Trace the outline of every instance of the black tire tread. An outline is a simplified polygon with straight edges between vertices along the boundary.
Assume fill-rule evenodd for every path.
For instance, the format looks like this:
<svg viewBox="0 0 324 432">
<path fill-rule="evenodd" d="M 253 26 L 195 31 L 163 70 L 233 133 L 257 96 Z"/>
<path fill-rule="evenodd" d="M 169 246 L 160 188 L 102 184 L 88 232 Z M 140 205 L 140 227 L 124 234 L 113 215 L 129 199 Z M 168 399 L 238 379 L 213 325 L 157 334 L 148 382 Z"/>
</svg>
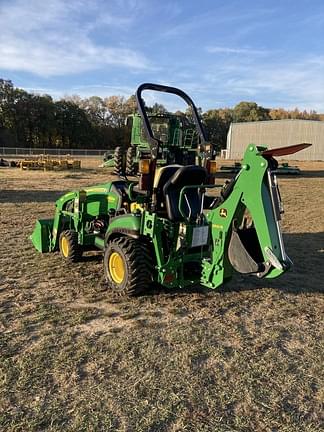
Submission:
<svg viewBox="0 0 324 432">
<path fill-rule="evenodd" d="M 59 245 L 60 243 L 61 245 L 61 237 L 64 236 L 68 239 L 69 243 L 69 255 L 68 257 L 64 257 L 62 253 L 61 251 L 61 253 L 64 258 L 65 259 L 72 262 L 76 262 L 80 260 L 82 256 L 82 252 L 83 252 L 81 247 L 78 243 L 78 234 L 76 231 L 72 230 L 64 230 L 60 235 Z"/>
<path fill-rule="evenodd" d="M 127 149 L 126 158 L 126 174 L 129 175 L 133 176 L 136 174 L 135 169 L 135 164 L 134 160 L 135 156 L 135 148 L 132 146 Z"/>
<path fill-rule="evenodd" d="M 138 240 L 127 237 L 120 237 L 113 240 L 108 244 L 107 249 L 116 247 L 117 250 L 121 250 L 124 256 L 127 265 L 128 277 L 122 287 L 117 285 L 107 277 L 108 270 L 105 270 L 106 279 L 113 291 L 121 295 L 129 296 L 139 294 L 149 287 L 152 281 L 153 269 L 153 264 L 151 255 L 148 246 L 144 243 Z M 106 266 L 107 257 L 105 253 L 105 264 Z"/>
<path fill-rule="evenodd" d="M 114 153 L 114 158 L 113 156 L 114 162 L 114 174 L 118 175 L 119 176 L 123 175 L 124 171 L 123 162 L 124 158 L 123 157 L 123 153 L 121 147 L 116 147 Z"/>
</svg>

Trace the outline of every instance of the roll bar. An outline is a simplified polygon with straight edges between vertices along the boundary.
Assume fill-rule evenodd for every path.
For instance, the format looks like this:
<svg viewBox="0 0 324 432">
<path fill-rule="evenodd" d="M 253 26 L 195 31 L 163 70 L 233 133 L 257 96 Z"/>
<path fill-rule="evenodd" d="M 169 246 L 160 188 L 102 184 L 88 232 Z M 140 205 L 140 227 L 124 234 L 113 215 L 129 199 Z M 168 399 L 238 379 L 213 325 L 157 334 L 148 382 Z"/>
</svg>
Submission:
<svg viewBox="0 0 324 432">
<path fill-rule="evenodd" d="M 139 112 L 143 120 L 144 128 L 148 138 L 148 140 L 152 147 L 152 156 L 156 159 L 158 148 L 161 142 L 156 138 L 154 137 L 148 117 L 145 108 L 144 102 L 142 98 L 142 92 L 146 90 L 150 90 L 174 94 L 180 97 L 191 107 L 194 121 L 199 135 L 201 140 L 201 144 L 205 144 L 207 140 L 206 135 L 203 129 L 198 113 L 197 109 L 194 103 L 190 97 L 186 93 L 181 90 L 177 88 L 158 84 L 146 83 L 142 83 L 138 88 L 136 92 L 136 100 Z"/>
</svg>

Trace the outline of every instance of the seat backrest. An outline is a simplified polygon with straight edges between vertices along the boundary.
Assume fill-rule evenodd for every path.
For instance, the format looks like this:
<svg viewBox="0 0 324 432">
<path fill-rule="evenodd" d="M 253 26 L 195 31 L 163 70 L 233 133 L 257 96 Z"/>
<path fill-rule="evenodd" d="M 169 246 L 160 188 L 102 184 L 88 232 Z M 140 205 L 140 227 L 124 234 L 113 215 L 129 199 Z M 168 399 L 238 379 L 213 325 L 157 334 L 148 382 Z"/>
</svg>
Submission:
<svg viewBox="0 0 324 432">
<path fill-rule="evenodd" d="M 182 167 L 182 165 L 172 164 L 173 165 L 164 166 L 157 169 L 154 179 L 154 183 L 153 187 L 155 195 L 156 195 L 157 211 L 161 210 L 165 212 L 165 205 L 163 191 L 164 186 L 168 180 L 172 177 L 178 169 Z"/>
<path fill-rule="evenodd" d="M 182 167 L 182 165 L 176 164 L 170 164 L 172 165 L 163 166 L 156 169 L 156 171 L 154 179 L 154 183 L 153 187 L 157 189 L 158 188 L 163 187 L 166 182 L 178 169 Z"/>
<path fill-rule="evenodd" d="M 178 169 L 167 182 L 164 186 L 163 189 L 168 217 L 172 221 L 182 221 L 183 217 L 179 210 L 179 206 L 180 192 L 184 186 L 201 185 L 206 182 L 207 172 L 205 168 L 194 165 L 190 165 L 188 166 L 184 166 Z M 187 218 L 194 221 L 200 213 L 201 209 L 201 192 L 197 189 L 188 189 L 185 193 L 184 207 L 183 210 Z"/>
</svg>

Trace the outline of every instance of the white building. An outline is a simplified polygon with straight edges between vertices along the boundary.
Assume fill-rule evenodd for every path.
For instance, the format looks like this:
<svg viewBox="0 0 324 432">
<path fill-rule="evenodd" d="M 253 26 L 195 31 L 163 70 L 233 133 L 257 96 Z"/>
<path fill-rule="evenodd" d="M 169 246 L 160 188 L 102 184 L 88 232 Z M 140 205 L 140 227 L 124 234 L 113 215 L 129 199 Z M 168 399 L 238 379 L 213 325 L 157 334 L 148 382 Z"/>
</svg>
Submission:
<svg viewBox="0 0 324 432">
<path fill-rule="evenodd" d="M 312 146 L 297 153 L 290 156 L 284 156 L 285 159 L 309 161 L 324 160 L 324 121 L 285 119 L 287 120 L 275 120 L 250 122 L 232 123 L 229 130 L 227 138 L 227 148 L 225 154 L 227 159 L 241 159 L 248 144 L 263 145 L 270 148 L 282 147 L 302 143 L 311 143 Z"/>
</svg>

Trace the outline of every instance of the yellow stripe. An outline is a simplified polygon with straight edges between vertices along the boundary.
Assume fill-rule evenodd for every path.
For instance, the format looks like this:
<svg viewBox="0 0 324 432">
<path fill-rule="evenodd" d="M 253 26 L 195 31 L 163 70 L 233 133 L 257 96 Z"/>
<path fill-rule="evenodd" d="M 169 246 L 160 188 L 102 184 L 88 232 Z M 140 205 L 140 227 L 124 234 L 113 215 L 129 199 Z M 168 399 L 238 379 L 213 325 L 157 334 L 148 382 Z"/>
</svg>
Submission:
<svg viewBox="0 0 324 432">
<path fill-rule="evenodd" d="M 107 193 L 108 192 L 107 188 L 90 188 L 88 189 L 83 189 L 87 192 L 103 192 Z"/>
</svg>

